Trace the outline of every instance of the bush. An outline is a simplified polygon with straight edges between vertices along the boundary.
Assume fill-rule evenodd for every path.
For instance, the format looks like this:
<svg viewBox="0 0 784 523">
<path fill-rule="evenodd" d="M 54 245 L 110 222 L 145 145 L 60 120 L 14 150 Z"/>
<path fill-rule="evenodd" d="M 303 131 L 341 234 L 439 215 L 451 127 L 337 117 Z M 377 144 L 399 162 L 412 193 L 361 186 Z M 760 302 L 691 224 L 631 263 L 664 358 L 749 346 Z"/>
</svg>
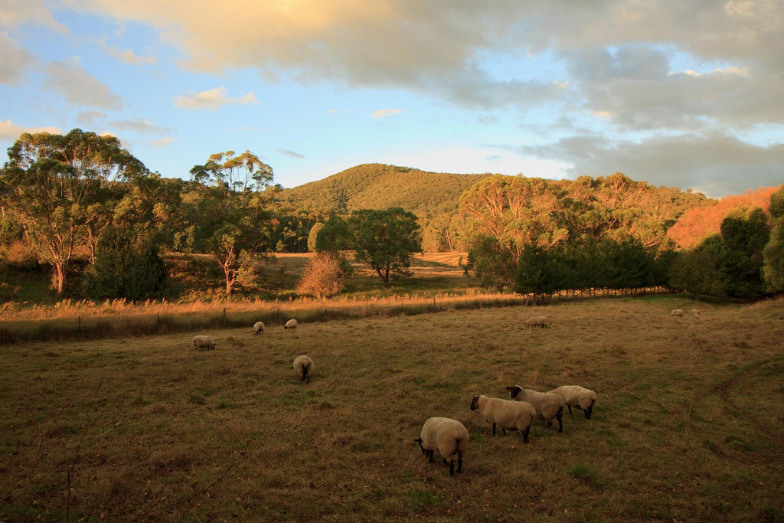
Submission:
<svg viewBox="0 0 784 523">
<path fill-rule="evenodd" d="M 351 272 L 350 264 L 337 254 L 325 251 L 316 254 L 309 262 L 297 287 L 297 292 L 301 294 L 309 294 L 319 298 L 339 294 L 344 288 L 345 277 Z"/>
</svg>

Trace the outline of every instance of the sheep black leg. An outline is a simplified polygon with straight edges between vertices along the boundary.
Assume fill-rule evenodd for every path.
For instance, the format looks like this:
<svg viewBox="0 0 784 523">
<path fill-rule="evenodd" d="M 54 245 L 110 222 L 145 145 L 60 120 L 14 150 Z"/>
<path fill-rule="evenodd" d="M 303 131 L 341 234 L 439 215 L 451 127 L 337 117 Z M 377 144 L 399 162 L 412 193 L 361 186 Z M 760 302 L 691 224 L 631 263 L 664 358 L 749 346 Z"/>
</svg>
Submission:
<svg viewBox="0 0 784 523">
<path fill-rule="evenodd" d="M 450 476 L 453 476 L 454 474 L 454 463 L 453 459 L 450 458 L 449 464 L 450 470 Z"/>
<path fill-rule="evenodd" d="M 562 412 L 559 412 L 556 417 L 559 424 L 559 428 L 558 432 L 561 433 L 563 430 L 563 424 L 562 420 L 563 416 Z"/>
<path fill-rule="evenodd" d="M 462 455 L 461 453 L 458 457 L 458 463 L 457 472 L 460 473 L 462 469 Z"/>
<path fill-rule="evenodd" d="M 524 443 L 528 443 L 528 438 L 530 430 L 530 426 L 529 428 L 522 432 Z"/>
<path fill-rule="evenodd" d="M 586 419 L 590 419 L 592 412 L 592 406 L 590 407 L 584 411 L 584 414 Z"/>
<path fill-rule="evenodd" d="M 433 462 L 434 456 L 434 452 L 433 450 L 428 450 L 427 452 L 428 456 L 428 460 L 431 464 Z"/>
<path fill-rule="evenodd" d="M 571 405 L 567 405 L 568 409 L 570 414 L 572 414 L 572 409 Z"/>
<path fill-rule="evenodd" d="M 493 423 L 492 430 L 492 434 L 495 435 L 496 435 L 496 423 Z"/>
</svg>

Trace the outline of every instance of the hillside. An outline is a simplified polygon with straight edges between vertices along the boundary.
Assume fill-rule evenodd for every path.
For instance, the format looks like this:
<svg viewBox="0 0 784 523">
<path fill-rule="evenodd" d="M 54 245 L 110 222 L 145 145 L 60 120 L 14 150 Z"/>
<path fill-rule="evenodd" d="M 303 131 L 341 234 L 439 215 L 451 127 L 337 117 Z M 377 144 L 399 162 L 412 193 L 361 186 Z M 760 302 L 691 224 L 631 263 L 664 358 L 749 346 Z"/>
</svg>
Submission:
<svg viewBox="0 0 784 523">
<path fill-rule="evenodd" d="M 457 209 L 460 195 L 469 187 L 490 174 L 478 175 L 452 174 L 428 172 L 410 168 L 380 164 L 363 164 L 351 168 L 318 181 L 282 191 L 279 196 L 281 201 L 295 208 L 306 208 L 327 214 L 335 210 L 351 211 L 358 209 L 385 209 L 391 207 L 401 207 L 412 212 L 421 218 L 425 218 Z"/>
</svg>

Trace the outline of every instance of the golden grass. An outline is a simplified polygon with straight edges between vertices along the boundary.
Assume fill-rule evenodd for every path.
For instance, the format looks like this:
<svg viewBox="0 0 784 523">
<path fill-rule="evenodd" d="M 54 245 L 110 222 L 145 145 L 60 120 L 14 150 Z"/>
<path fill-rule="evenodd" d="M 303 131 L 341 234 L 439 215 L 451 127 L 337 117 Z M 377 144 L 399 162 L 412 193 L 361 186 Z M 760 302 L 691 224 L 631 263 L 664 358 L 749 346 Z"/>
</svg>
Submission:
<svg viewBox="0 0 784 523">
<path fill-rule="evenodd" d="M 85 342 L 33 342 L 4 346 L 0 371 L 0 520 L 103 520 L 177 521 L 186 520 L 333 521 L 607 521 L 781 520 L 784 516 L 784 424 L 782 336 L 784 332 L 784 300 L 745 306 L 700 305 L 702 317 L 670 318 L 671 308 L 692 309 L 693 303 L 679 297 L 581 301 L 540 307 L 506 307 L 301 323 L 294 332 L 276 326 L 257 337 L 248 328 L 207 330 L 218 343 L 215 351 L 193 352 L 190 333 Z M 472 394 L 505 395 L 504 386 L 515 383 L 541 389 L 574 382 L 596 389 L 600 397 L 591 420 L 566 413 L 562 435 L 537 422 L 526 446 L 518 434 L 490 436 L 490 427 L 468 408 Z M 451 477 L 443 463 L 428 464 L 413 441 L 427 417 L 435 415 L 452 416 L 467 425 L 471 438 L 462 474 Z M 309 386 L 297 382 L 290 362 L 300 353 L 310 354 L 317 368 Z M 523 320 L 536 312 L 551 317 L 549 329 L 525 329 Z"/>
</svg>

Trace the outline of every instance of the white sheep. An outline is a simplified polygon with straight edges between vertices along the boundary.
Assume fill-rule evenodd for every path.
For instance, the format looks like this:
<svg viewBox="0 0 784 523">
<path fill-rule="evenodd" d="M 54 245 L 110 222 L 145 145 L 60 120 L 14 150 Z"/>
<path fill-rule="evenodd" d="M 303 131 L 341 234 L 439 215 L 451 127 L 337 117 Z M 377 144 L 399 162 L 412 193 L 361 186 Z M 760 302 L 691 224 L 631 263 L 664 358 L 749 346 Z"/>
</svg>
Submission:
<svg viewBox="0 0 784 523">
<path fill-rule="evenodd" d="M 695 317 L 700 317 L 702 313 L 701 309 L 698 309 L 694 308 L 696 309 L 691 309 L 691 314 Z"/>
<path fill-rule="evenodd" d="M 294 329 L 297 327 L 298 323 L 296 319 L 289 319 L 284 325 L 284 329 Z"/>
<path fill-rule="evenodd" d="M 215 350 L 215 344 L 209 335 L 196 335 L 193 339 L 193 346 L 194 350 Z"/>
<path fill-rule="evenodd" d="M 571 415 L 572 407 L 581 408 L 584 412 L 584 417 L 589 420 L 592 414 L 592 410 L 596 402 L 597 396 L 594 391 L 577 385 L 564 385 L 550 391 L 552 393 L 560 394 L 564 399 Z"/>
<path fill-rule="evenodd" d="M 684 315 L 684 310 L 679 308 L 680 309 L 673 309 L 670 314 L 672 315 L 670 316 L 677 316 L 679 317 Z"/>
<path fill-rule="evenodd" d="M 537 327 L 546 328 L 548 323 L 547 317 L 543 315 L 538 315 L 529 318 L 523 323 L 528 327 Z"/>
<path fill-rule="evenodd" d="M 293 363 L 293 367 L 297 376 L 299 377 L 300 381 L 304 381 L 309 383 L 311 375 L 313 371 L 314 367 L 314 362 L 309 356 L 305 355 L 299 355 L 294 359 Z"/>
<path fill-rule="evenodd" d="M 256 335 L 263 334 L 263 333 L 265 326 L 263 322 L 259 321 L 253 325 L 253 330 Z"/>
<path fill-rule="evenodd" d="M 537 414 L 537 418 L 545 420 L 549 428 L 552 424 L 552 420 L 557 419 L 559 426 L 559 432 L 563 431 L 563 424 L 562 420 L 565 401 L 562 395 L 536 391 L 532 389 L 526 389 L 515 385 L 506 387 L 509 392 L 512 399 L 529 403 L 534 406 Z"/>
<path fill-rule="evenodd" d="M 472 397 L 471 410 L 475 410 L 479 409 L 481 417 L 487 422 L 492 423 L 493 436 L 496 434 L 496 424 L 500 427 L 505 435 L 507 429 L 512 430 L 518 430 L 521 434 L 525 443 L 527 444 L 530 428 L 536 415 L 536 409 L 529 403 L 521 401 L 515 401 L 489 397 L 484 395 L 481 395 Z"/>
<path fill-rule="evenodd" d="M 443 417 L 430 417 L 424 424 L 419 438 L 413 440 L 419 443 L 422 453 L 428 457 L 429 462 L 433 462 L 434 450 L 437 449 L 445 462 L 449 464 L 450 476 L 454 474 L 454 456 L 457 455 L 457 473 L 461 472 L 463 457 L 466 452 L 469 438 L 469 434 L 466 428 L 461 422 L 454 419 Z"/>
</svg>

